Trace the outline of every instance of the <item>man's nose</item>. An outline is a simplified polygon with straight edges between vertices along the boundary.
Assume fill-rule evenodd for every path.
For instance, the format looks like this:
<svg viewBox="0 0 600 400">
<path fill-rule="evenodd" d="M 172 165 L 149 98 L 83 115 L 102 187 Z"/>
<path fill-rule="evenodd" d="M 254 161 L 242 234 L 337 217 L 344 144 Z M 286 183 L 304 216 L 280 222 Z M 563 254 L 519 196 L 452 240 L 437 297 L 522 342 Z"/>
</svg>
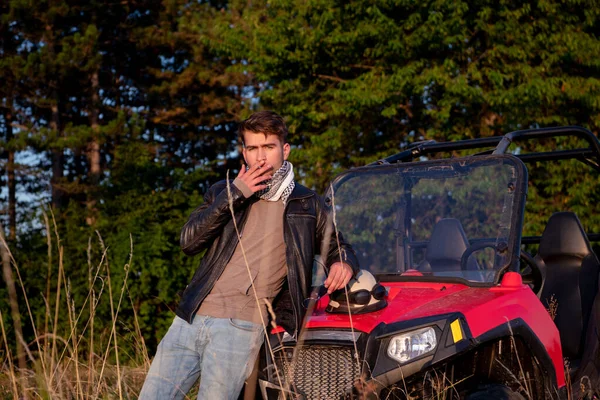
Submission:
<svg viewBox="0 0 600 400">
<path fill-rule="evenodd" d="M 260 149 L 259 147 L 258 154 L 258 159 L 259 161 L 266 160 L 266 151 L 264 149 Z"/>
</svg>

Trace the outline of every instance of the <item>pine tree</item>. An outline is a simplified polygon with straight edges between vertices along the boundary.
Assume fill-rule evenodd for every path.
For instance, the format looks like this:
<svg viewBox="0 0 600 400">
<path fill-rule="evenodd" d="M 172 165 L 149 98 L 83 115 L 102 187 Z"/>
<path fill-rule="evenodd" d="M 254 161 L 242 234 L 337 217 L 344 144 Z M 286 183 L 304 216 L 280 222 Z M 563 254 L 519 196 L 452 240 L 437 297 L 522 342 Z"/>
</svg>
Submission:
<svg viewBox="0 0 600 400">
<path fill-rule="evenodd" d="M 598 59 L 598 8 L 593 2 L 553 1 L 514 4 L 483 1 L 435 2 L 396 1 L 306 2 L 283 0 L 264 2 L 235 2 L 224 17 L 230 24 L 219 24 L 223 50 L 239 60 L 240 69 L 247 71 L 263 89 L 257 93 L 262 107 L 275 109 L 287 117 L 293 132 L 292 142 L 302 150 L 293 156 L 302 166 L 308 184 L 322 190 L 333 173 L 351 166 L 361 165 L 394 152 L 411 141 L 427 139 L 448 140 L 495 135 L 522 128 L 563 124 L 579 124 L 598 132 Z"/>
</svg>

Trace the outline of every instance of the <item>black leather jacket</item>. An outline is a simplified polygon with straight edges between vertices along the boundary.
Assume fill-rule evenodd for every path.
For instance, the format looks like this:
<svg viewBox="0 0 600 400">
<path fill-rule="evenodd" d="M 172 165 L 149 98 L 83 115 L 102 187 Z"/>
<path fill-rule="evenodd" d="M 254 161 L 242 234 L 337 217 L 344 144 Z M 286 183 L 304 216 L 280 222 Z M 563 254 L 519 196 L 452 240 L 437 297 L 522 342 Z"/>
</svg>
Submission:
<svg viewBox="0 0 600 400">
<path fill-rule="evenodd" d="M 340 234 L 340 246 L 338 247 L 332 221 L 322 199 L 313 191 L 297 183 L 288 200 L 284 213 L 284 240 L 286 245 L 287 277 L 287 285 L 273 302 L 278 324 L 295 336 L 305 314 L 303 300 L 309 297 L 311 288 L 313 263 L 314 256 L 321 253 L 321 247 L 325 240 L 329 241 L 327 255 L 322 257 L 328 266 L 340 259 L 340 247 L 342 260 L 352 266 L 355 276 L 358 269 L 358 261 L 350 245 L 345 242 Z M 193 212 L 181 232 L 180 245 L 186 255 L 196 255 L 207 249 L 191 281 L 184 291 L 176 313 L 180 317 L 191 323 L 201 303 L 209 293 L 229 262 L 238 243 L 238 239 L 234 226 L 229 207 L 226 181 L 220 181 L 211 187 L 204 197 L 204 203 Z M 247 199 L 238 188 L 231 184 L 231 201 L 239 230 L 243 228 L 251 204 L 258 199 L 254 196 Z"/>
</svg>

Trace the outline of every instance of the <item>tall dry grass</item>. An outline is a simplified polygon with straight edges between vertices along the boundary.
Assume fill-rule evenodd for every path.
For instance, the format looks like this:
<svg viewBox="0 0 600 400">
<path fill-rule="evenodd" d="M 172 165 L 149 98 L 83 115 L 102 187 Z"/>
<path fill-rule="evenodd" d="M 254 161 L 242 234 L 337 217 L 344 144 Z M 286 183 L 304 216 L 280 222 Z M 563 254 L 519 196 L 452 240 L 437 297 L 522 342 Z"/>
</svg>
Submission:
<svg viewBox="0 0 600 400">
<path fill-rule="evenodd" d="M 115 284 L 111 281 L 110 267 L 107 255 L 109 251 L 99 233 L 88 241 L 88 292 L 83 304 L 76 306 L 71 294 L 69 277 L 65 274 L 63 249 L 53 215 L 52 221 L 44 214 L 47 235 L 48 257 L 48 276 L 56 276 L 55 282 L 48 279 L 44 301 L 46 306 L 41 327 L 35 325 L 40 318 L 32 314 L 26 289 L 19 268 L 4 238 L 0 235 L 0 244 L 10 260 L 10 266 L 17 279 L 12 281 L 14 291 L 21 290 L 24 304 L 16 304 L 16 295 L 10 298 L 12 313 L 20 308 L 26 308 L 24 324 L 28 323 L 34 334 L 34 340 L 26 344 L 19 325 L 7 326 L 3 323 L 5 310 L 0 310 L 0 399 L 133 399 L 137 398 L 150 365 L 147 349 L 138 322 L 134 306 L 134 330 L 123 332 L 123 327 L 118 323 L 120 310 L 125 302 L 133 304 L 127 285 L 129 271 L 133 254 L 133 244 L 130 236 L 129 260 L 123 267 L 125 275 L 122 281 Z M 447 376 L 426 375 L 435 391 L 434 399 L 444 399 L 459 396 L 454 386 L 462 382 L 452 382 Z M 137 361 L 124 366 L 119 363 L 119 341 L 126 335 L 133 337 L 135 352 L 130 358 Z M 111 321 L 97 321 L 96 316 L 97 307 L 100 301 L 109 301 Z M 357 384 L 360 399 L 372 394 L 368 381 L 373 376 L 363 377 Z M 275 374 L 283 393 L 294 385 L 280 370 Z M 533 398 L 521 365 L 521 373 L 514 379 L 524 384 L 523 392 L 527 398 Z M 92 243 L 95 239 L 98 243 L 102 253 L 99 263 L 92 264 Z M 59 315 L 66 311 L 68 318 L 68 330 L 59 331 Z M 333 220 L 338 249 L 340 245 L 334 214 Z M 408 388 L 397 387 L 400 394 L 408 396 Z M 12 339 L 20 345 L 13 351 L 9 345 Z M 297 341 L 302 345 L 304 339 L 302 332 Z M 268 330 L 267 321 L 263 321 L 264 328 Z M 297 351 L 294 351 L 293 361 L 297 359 Z M 187 398 L 194 398 L 193 393 L 189 393 Z M 106 331 L 104 335 L 98 335 L 99 331 Z M 119 288 L 118 292 L 113 293 L 113 288 Z M 268 348 L 273 359 L 273 350 Z M 19 358 L 26 359 L 24 364 Z M 571 394 L 569 381 L 569 399 Z"/>
<path fill-rule="evenodd" d="M 134 328 L 132 332 L 118 324 L 120 311 L 125 303 L 132 301 L 126 284 L 133 254 L 133 246 L 131 236 L 129 260 L 124 266 L 125 276 L 122 282 L 112 283 L 106 247 L 99 233 L 88 241 L 88 292 L 83 304 L 77 306 L 72 296 L 70 278 L 65 274 L 63 249 L 53 214 L 51 226 L 48 216 L 44 213 L 47 236 L 48 254 L 48 277 L 57 276 L 55 281 L 48 279 L 44 298 L 45 308 L 43 318 L 32 313 L 26 288 L 21 277 L 21 272 L 4 238 L 0 236 L 0 245 L 10 262 L 8 266 L 17 279 L 6 284 L 14 289 L 22 292 L 22 304 L 15 304 L 17 297 L 13 296 L 9 299 L 12 309 L 26 309 L 23 324 L 29 324 L 34 336 L 31 342 L 25 343 L 19 326 L 4 326 L 4 310 L 0 310 L 0 332 L 2 336 L 0 347 L 0 399 L 124 399 L 137 398 L 150 363 L 134 307 Z M 119 340 L 126 335 L 133 338 L 135 351 L 129 356 L 133 362 L 126 366 L 119 364 Z M 109 301 L 111 321 L 99 321 L 96 317 L 97 306 L 102 301 Z M 93 266 L 91 252 L 93 240 L 97 240 L 102 252 L 100 261 Z M 67 313 L 68 325 L 67 329 L 59 327 L 59 315 Z M 20 344 L 14 352 L 9 345 L 12 340 Z M 26 363 L 15 362 L 21 357 L 25 357 Z M 36 326 L 36 321 L 43 321 L 40 326 Z M 113 288 L 119 288 L 119 292 L 113 293 Z"/>
</svg>

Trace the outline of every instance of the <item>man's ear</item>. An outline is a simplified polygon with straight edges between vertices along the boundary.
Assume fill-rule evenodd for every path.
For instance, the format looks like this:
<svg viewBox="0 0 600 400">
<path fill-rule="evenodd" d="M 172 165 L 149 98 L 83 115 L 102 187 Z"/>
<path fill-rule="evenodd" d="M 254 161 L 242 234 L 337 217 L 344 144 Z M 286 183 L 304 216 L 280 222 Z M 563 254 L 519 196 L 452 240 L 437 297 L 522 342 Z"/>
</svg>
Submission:
<svg viewBox="0 0 600 400">
<path fill-rule="evenodd" d="M 285 143 L 283 146 L 283 159 L 286 160 L 287 160 L 291 151 L 291 147 L 289 143 Z"/>
</svg>

